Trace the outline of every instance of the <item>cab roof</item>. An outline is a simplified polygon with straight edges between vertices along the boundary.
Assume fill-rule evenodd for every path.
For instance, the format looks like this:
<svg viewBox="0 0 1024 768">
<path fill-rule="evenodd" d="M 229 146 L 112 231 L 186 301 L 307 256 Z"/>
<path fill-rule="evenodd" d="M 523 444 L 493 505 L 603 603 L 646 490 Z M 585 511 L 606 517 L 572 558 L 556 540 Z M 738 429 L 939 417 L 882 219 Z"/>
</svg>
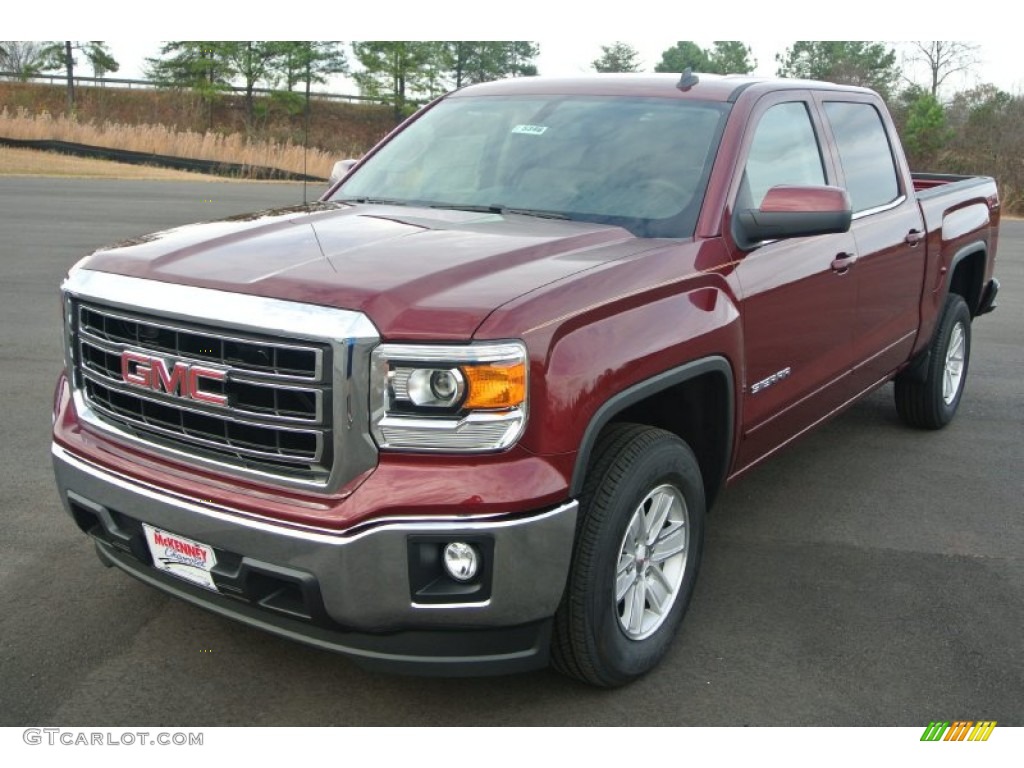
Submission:
<svg viewBox="0 0 1024 768">
<path fill-rule="evenodd" d="M 630 73 L 626 74 L 596 74 L 573 77 L 528 77 L 504 79 L 465 87 L 451 94 L 449 98 L 463 96 L 530 95 L 591 95 L 690 98 L 708 101 L 732 102 L 746 89 L 754 88 L 759 91 L 769 91 L 799 89 L 832 90 L 848 92 L 871 93 L 869 89 L 823 82 L 783 78 L 766 78 L 747 75 L 720 75 L 704 73 L 692 73 L 697 79 L 697 83 L 685 89 L 677 88 L 681 75 L 673 73 Z"/>
</svg>

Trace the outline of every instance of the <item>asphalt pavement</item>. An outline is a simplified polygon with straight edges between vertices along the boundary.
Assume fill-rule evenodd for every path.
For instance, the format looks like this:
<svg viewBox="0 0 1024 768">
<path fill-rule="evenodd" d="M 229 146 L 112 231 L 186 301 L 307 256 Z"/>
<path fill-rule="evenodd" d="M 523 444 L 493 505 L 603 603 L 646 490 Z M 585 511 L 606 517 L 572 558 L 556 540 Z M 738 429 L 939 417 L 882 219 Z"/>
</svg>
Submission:
<svg viewBox="0 0 1024 768">
<path fill-rule="evenodd" d="M 302 201 L 301 184 L 106 181 L 2 178 L 0 182 L 0 627 L 0 725 L 680 725 L 927 725 L 930 720 L 996 720 L 1001 725 L 1024 725 L 1024 303 L 1024 221 L 1004 222 L 997 271 L 1002 284 L 998 311 L 975 322 L 968 386 L 955 422 L 940 432 L 911 431 L 897 420 L 889 385 L 727 488 L 709 520 L 704 565 L 688 615 L 668 657 L 654 673 L 624 689 L 599 692 L 548 671 L 497 679 L 424 679 L 365 672 L 345 658 L 276 638 L 175 600 L 98 563 L 91 544 L 62 511 L 55 491 L 49 454 L 51 395 L 61 364 L 59 283 L 71 264 L 97 246 L 169 226 Z"/>
</svg>

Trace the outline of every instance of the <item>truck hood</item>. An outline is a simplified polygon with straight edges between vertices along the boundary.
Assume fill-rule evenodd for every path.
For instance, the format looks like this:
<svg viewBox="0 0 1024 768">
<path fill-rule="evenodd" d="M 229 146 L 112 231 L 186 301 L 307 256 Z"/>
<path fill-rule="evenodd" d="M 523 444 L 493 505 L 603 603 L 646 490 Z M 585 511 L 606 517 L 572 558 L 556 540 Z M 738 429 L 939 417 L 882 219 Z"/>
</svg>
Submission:
<svg viewBox="0 0 1024 768">
<path fill-rule="evenodd" d="M 161 281 L 363 311 L 386 339 L 467 339 L 494 308 L 539 287 L 650 246 L 624 230 L 613 226 L 532 217 L 397 206 L 320 203 L 182 227 L 130 240 L 95 252 L 80 265 L 84 268 Z"/>
</svg>

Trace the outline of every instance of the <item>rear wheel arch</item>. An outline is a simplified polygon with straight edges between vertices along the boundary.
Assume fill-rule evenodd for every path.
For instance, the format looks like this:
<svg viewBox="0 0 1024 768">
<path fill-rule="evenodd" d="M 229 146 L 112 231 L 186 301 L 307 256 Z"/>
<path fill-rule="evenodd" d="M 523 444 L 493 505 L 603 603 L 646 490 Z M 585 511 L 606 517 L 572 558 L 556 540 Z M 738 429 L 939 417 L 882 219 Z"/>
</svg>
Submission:
<svg viewBox="0 0 1024 768">
<path fill-rule="evenodd" d="M 727 475 L 733 448 L 735 413 L 734 379 L 732 367 L 724 356 L 712 356 L 686 363 L 633 385 L 609 398 L 595 413 L 586 427 L 578 451 L 570 490 L 571 496 L 578 497 L 583 489 L 593 450 L 603 431 L 614 423 L 623 421 L 663 429 L 680 437 L 693 451 L 700 467 L 709 509 Z"/>
<path fill-rule="evenodd" d="M 968 307 L 972 318 L 977 315 L 980 305 L 984 281 L 987 252 L 986 245 L 982 242 L 975 242 L 961 248 L 953 257 L 950 262 L 947 294 L 957 294 L 962 296 Z"/>
</svg>

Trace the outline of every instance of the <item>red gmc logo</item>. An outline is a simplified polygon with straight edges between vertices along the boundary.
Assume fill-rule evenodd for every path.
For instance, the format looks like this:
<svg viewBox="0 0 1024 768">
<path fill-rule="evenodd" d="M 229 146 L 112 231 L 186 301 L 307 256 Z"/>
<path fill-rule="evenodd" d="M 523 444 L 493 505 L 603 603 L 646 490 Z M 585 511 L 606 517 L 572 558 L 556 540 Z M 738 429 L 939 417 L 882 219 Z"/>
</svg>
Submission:
<svg viewBox="0 0 1024 768">
<path fill-rule="evenodd" d="M 201 387 L 201 380 L 224 381 L 227 377 L 227 372 L 198 365 L 190 365 L 184 362 L 175 362 L 172 369 L 168 371 L 167 362 L 162 358 L 125 350 L 121 356 L 121 374 L 124 382 L 133 386 L 160 391 L 180 397 L 220 406 L 227 406 L 228 398 L 223 394 L 205 391 Z"/>
</svg>

